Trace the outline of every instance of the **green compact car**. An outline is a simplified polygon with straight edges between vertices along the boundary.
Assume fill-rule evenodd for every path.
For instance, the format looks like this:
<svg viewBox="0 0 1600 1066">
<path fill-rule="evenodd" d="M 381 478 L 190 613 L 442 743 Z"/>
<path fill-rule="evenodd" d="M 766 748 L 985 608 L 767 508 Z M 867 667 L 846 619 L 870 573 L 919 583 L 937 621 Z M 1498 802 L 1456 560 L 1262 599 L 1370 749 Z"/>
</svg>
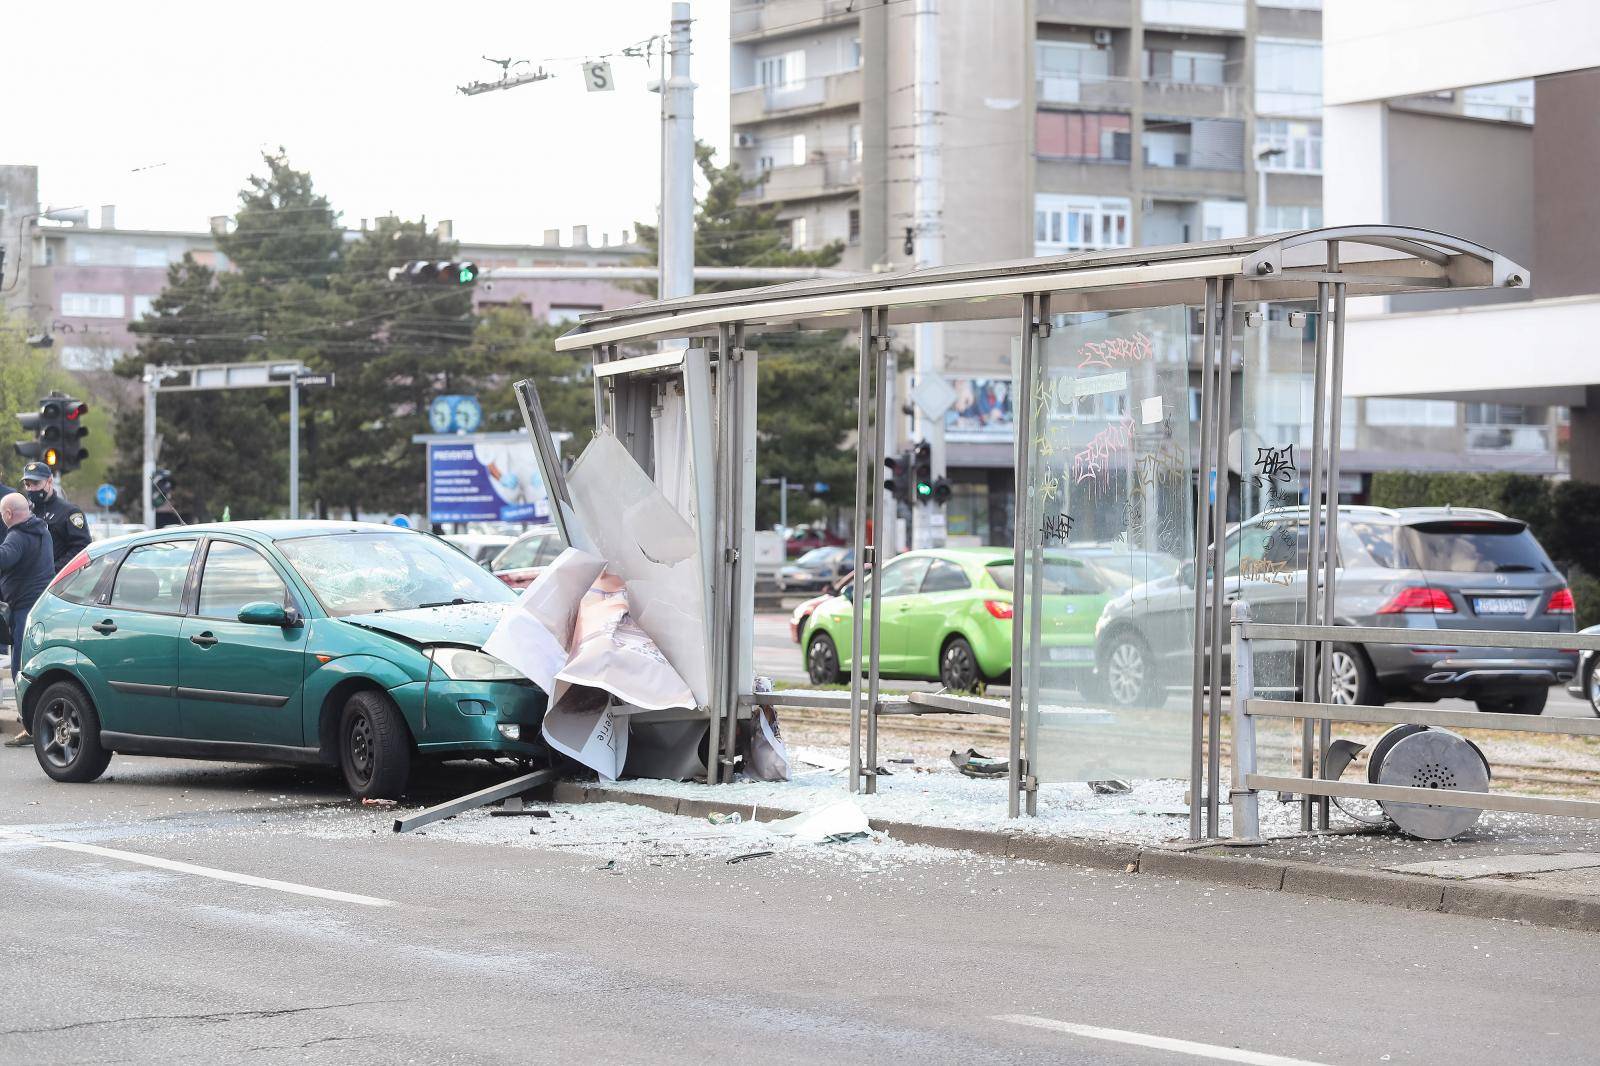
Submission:
<svg viewBox="0 0 1600 1066">
<path fill-rule="evenodd" d="M 34 734 L 39 765 L 56 781 L 87 782 L 100 776 L 114 753 L 339 766 L 350 791 L 360 797 L 396 797 L 404 791 L 414 756 L 543 756 L 538 734 L 547 694 L 504 663 L 480 649 L 516 592 L 433 535 L 391 526 L 324 521 L 264 521 L 169 528 L 93 544 L 65 567 L 31 611 L 21 642 L 17 701 Z"/>
<path fill-rule="evenodd" d="M 937 680 L 953 691 L 968 691 L 1008 677 L 1011 663 L 1013 552 L 1002 547 L 910 551 L 884 565 L 881 577 L 880 672 L 885 677 Z M 1094 632 L 1097 619 L 1114 590 L 1110 578 L 1090 562 L 1062 553 L 1049 553 L 1042 578 L 1041 644 L 1050 665 L 1075 672 L 1092 672 L 1094 665 Z M 842 682 L 851 668 L 854 586 L 816 606 L 808 619 L 800 641 L 809 678 L 815 685 Z"/>
</svg>

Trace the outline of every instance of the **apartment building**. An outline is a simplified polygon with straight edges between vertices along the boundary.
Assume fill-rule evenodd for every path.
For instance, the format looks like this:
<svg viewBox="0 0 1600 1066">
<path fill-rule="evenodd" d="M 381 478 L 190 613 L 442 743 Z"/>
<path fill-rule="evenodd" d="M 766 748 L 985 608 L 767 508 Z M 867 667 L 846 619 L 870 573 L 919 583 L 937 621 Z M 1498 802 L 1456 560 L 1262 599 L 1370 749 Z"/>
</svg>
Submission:
<svg viewBox="0 0 1600 1066">
<path fill-rule="evenodd" d="M 229 271 L 233 266 L 218 248 L 216 235 L 230 225 L 227 217 L 212 218 L 204 231 L 163 231 L 118 228 L 114 206 L 100 207 L 96 226 L 88 210 L 46 211 L 39 206 L 37 167 L 0 165 L 0 243 L 8 249 L 0 289 L 6 311 L 26 317 L 38 334 L 50 336 L 63 368 L 80 372 L 105 371 L 139 343 L 130 326 L 146 313 L 165 285 L 169 266 L 188 255 L 216 271 Z M 595 278 L 496 278 L 491 275 L 474 287 L 475 307 L 516 307 L 552 324 L 575 320 L 582 313 L 632 304 L 648 297 L 632 285 Z M 565 239 L 559 230 L 547 230 L 539 245 L 458 241 L 458 256 L 475 262 L 484 270 L 508 267 L 599 267 L 636 265 L 644 251 L 625 235 L 602 234 L 600 244 L 592 244 L 587 227 L 576 225 Z M 444 240 L 454 239 L 450 222 L 439 222 L 434 229 Z M 346 240 L 358 240 L 367 223 L 346 232 Z"/>
</svg>

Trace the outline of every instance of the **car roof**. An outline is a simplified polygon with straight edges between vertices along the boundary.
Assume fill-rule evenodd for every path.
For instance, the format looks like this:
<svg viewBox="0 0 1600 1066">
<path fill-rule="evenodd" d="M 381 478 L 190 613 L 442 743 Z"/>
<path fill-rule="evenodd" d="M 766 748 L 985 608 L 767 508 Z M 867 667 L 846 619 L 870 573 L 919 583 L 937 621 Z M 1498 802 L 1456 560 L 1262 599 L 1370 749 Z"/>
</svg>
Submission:
<svg viewBox="0 0 1600 1066">
<path fill-rule="evenodd" d="M 934 549 L 918 549 L 904 553 L 894 558 L 915 557 L 940 558 L 955 562 L 982 565 L 997 561 L 1008 561 L 1012 559 L 1013 549 L 1006 547 L 982 546 L 971 547 L 950 547 Z"/>
<path fill-rule="evenodd" d="M 374 534 L 387 533 L 422 534 L 417 530 L 380 523 L 327 520 L 261 520 L 255 521 L 220 522 L 175 525 L 128 534 L 98 542 L 92 546 L 96 553 L 110 547 L 188 536 L 230 534 L 259 542 L 269 542 L 315 536 L 356 533 Z"/>
<path fill-rule="evenodd" d="M 1518 521 L 1488 508 L 1444 506 L 1417 506 L 1394 508 L 1354 504 L 1340 504 L 1339 516 L 1404 525 L 1434 522 L 1444 519 L 1457 518 Z M 1246 519 L 1245 523 L 1278 517 L 1286 517 L 1303 520 L 1309 516 L 1310 508 L 1302 504 L 1279 508 L 1270 508 Z"/>
</svg>

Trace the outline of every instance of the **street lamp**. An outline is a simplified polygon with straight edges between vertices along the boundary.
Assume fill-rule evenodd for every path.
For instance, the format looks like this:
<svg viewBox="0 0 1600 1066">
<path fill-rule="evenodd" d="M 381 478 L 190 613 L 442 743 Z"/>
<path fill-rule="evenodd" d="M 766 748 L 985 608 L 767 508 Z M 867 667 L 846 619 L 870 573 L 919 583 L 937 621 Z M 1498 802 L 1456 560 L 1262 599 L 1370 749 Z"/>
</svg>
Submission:
<svg viewBox="0 0 1600 1066">
<path fill-rule="evenodd" d="M 1266 147 L 1258 150 L 1255 155 L 1258 186 L 1256 234 L 1260 235 L 1266 232 L 1266 172 L 1262 165 L 1268 160 L 1286 155 L 1287 149 L 1279 147 Z"/>
</svg>

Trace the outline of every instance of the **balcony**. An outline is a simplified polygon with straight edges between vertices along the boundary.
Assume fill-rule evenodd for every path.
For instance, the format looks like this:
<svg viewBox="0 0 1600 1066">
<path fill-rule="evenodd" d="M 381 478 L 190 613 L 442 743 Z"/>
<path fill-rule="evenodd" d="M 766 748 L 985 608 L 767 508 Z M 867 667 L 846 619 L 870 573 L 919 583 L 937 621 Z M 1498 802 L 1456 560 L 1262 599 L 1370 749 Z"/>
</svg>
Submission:
<svg viewBox="0 0 1600 1066">
<path fill-rule="evenodd" d="M 1170 196 L 1181 199 L 1194 198 L 1242 198 L 1246 195 L 1247 185 L 1243 172 L 1236 170 L 1218 170 L 1183 167 L 1160 167 L 1147 165 L 1142 173 L 1146 195 L 1159 197 Z"/>
<path fill-rule="evenodd" d="M 814 157 L 812 161 L 799 165 L 775 167 L 764 172 L 759 185 L 746 191 L 740 198 L 745 203 L 791 202 L 847 194 L 860 188 L 860 161 L 841 158 L 831 159 Z"/>
<path fill-rule="evenodd" d="M 1548 425 L 1518 425 L 1466 424 L 1465 429 L 1465 449 L 1470 452 L 1488 452 L 1534 454 L 1548 454 L 1553 452 L 1552 428 Z"/>
<path fill-rule="evenodd" d="M 1202 84 L 1198 83 L 1146 80 L 1143 84 L 1143 105 L 1147 111 L 1174 116 L 1212 118 L 1244 118 L 1247 87 L 1236 84 Z"/>
<path fill-rule="evenodd" d="M 785 34 L 813 31 L 830 22 L 844 23 L 857 20 L 859 16 L 853 12 L 853 0 L 755 0 L 735 0 L 730 14 L 730 36 L 735 41 L 781 36 Z"/>
<path fill-rule="evenodd" d="M 1125 27 L 1130 26 L 1130 8 L 1127 0 L 1036 0 L 1036 17 L 1039 22 L 1078 25 Z"/>
<path fill-rule="evenodd" d="M 1132 104 L 1133 87 L 1131 80 L 1125 77 L 1101 76 L 1079 77 L 1043 76 L 1036 79 L 1036 100 L 1039 105 L 1077 105 L 1099 109 L 1128 110 Z"/>
<path fill-rule="evenodd" d="M 790 117 L 807 113 L 859 107 L 862 97 L 862 73 L 860 68 L 809 78 L 792 86 L 756 86 L 735 91 L 731 94 L 730 121 L 733 126 L 751 125 L 773 117 Z"/>
<path fill-rule="evenodd" d="M 1245 0 L 1142 0 L 1141 8 L 1142 18 L 1147 25 L 1153 24 L 1238 31 L 1245 29 Z"/>
</svg>

